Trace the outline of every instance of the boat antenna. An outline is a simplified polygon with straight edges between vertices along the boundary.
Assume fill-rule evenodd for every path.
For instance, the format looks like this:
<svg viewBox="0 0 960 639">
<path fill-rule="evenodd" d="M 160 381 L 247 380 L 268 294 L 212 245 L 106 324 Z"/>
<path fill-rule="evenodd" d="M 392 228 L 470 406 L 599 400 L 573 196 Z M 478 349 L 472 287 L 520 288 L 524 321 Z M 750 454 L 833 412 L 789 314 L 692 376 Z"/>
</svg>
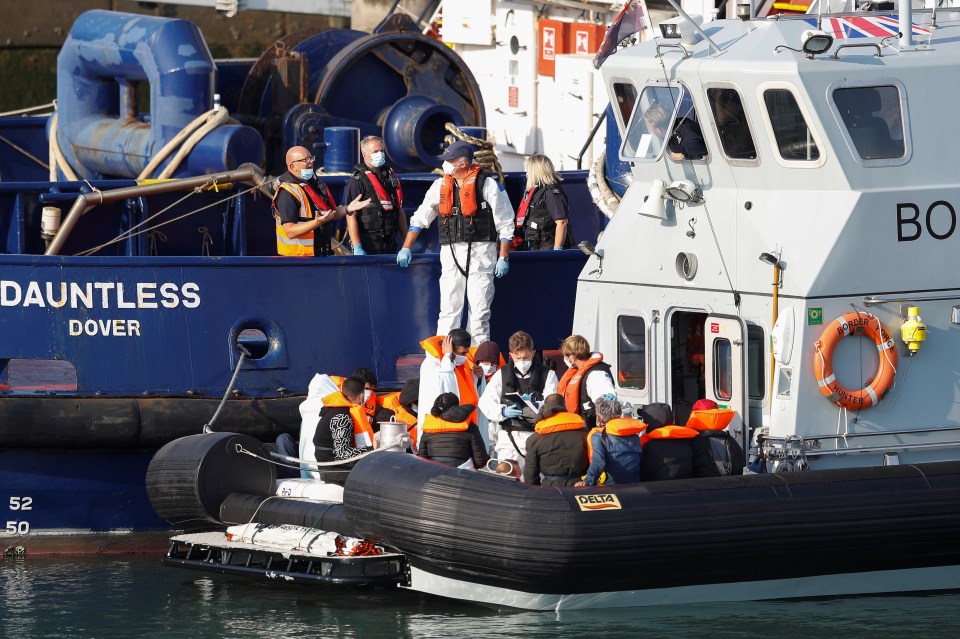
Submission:
<svg viewBox="0 0 960 639">
<path fill-rule="evenodd" d="M 823 0 L 817 0 L 817 29 L 820 30 L 822 29 L 822 6 Z"/>
</svg>

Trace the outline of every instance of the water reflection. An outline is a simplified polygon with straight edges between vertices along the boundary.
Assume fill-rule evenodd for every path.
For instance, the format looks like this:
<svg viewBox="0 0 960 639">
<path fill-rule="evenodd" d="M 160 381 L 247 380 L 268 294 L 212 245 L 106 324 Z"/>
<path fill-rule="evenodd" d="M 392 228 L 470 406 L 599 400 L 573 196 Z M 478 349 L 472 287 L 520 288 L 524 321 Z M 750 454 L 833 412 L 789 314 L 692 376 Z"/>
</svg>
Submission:
<svg viewBox="0 0 960 639">
<path fill-rule="evenodd" d="M 654 608 L 549 612 L 499 611 L 400 591 L 324 592 L 313 588 L 164 568 L 157 559 L 25 559 L 0 562 L 0 594 L 3 606 L 0 636 L 12 639 L 32 639 L 69 637 L 194 639 L 231 638 L 446 639 L 452 637 L 493 637 L 533 639 L 591 639 L 708 637 L 714 639 L 745 637 L 874 639 L 879 635 L 956 636 L 960 623 L 954 614 L 960 594 L 923 596 L 674 606 Z"/>
</svg>

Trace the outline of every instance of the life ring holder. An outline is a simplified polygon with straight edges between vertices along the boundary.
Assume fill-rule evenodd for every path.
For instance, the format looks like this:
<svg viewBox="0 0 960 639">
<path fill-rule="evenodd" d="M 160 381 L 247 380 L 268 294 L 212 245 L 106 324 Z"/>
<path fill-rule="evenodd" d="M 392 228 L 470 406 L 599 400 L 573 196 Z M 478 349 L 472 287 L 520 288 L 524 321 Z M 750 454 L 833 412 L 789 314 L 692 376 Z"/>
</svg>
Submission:
<svg viewBox="0 0 960 639">
<path fill-rule="evenodd" d="M 822 393 L 832 402 L 841 407 L 853 410 L 860 410 L 874 406 L 880 401 L 893 385 L 898 361 L 897 349 L 893 340 L 876 316 L 865 312 L 850 312 L 839 317 L 826 326 L 815 346 L 817 355 L 814 359 L 814 375 Z M 832 360 L 835 349 L 842 339 L 850 335 L 862 335 L 871 339 L 876 346 L 879 354 L 879 362 L 878 369 L 869 385 L 859 390 L 850 390 L 841 385 L 834 374 Z"/>
</svg>

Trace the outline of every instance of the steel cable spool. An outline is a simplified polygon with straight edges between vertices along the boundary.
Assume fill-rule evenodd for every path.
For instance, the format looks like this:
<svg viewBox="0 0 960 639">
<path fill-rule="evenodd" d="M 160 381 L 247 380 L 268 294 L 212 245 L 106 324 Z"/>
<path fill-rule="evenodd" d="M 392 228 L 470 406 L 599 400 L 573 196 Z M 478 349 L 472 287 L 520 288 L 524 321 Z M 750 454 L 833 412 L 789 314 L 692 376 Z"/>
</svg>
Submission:
<svg viewBox="0 0 960 639">
<path fill-rule="evenodd" d="M 238 108 L 244 121 L 255 123 L 269 137 L 271 172 L 281 168 L 284 149 L 301 144 L 321 158 L 324 149 L 323 130 L 329 127 L 357 127 L 362 136 L 379 135 L 385 139 L 389 159 L 399 172 L 427 171 L 439 165 L 436 156 L 443 151 L 446 123 L 462 126 L 484 126 L 484 107 L 477 82 L 461 58 L 444 44 L 416 33 L 371 34 L 350 30 L 293 33 L 282 41 L 283 49 L 267 51 L 253 68 L 240 95 Z M 307 71 L 302 77 L 298 68 L 287 68 L 285 58 L 306 61 Z M 281 90 L 285 97 L 274 94 Z"/>
</svg>

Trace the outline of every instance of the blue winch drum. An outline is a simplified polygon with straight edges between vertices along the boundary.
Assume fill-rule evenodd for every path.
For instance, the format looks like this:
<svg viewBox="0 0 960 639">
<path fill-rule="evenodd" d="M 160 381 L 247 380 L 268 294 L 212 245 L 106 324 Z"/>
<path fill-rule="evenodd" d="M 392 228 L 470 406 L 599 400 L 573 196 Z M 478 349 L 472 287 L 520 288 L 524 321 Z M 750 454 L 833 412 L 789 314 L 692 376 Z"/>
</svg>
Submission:
<svg viewBox="0 0 960 639">
<path fill-rule="evenodd" d="M 345 173 L 352 172 L 354 167 L 359 163 L 360 153 L 359 149 L 360 135 L 360 128 L 350 127 L 326 127 L 324 131 L 325 150 L 324 155 L 324 173 Z"/>
</svg>

